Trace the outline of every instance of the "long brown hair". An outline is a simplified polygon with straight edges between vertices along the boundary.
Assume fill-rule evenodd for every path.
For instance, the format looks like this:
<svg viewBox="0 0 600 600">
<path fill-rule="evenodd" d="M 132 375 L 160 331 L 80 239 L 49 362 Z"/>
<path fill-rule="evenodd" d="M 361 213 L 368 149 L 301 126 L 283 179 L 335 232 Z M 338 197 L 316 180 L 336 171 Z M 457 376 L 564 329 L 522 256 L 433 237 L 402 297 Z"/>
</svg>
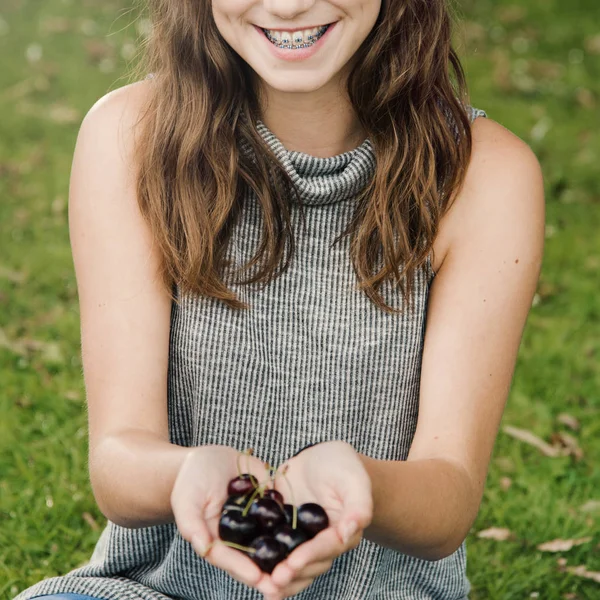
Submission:
<svg viewBox="0 0 600 600">
<path fill-rule="evenodd" d="M 142 59 L 131 72 L 136 79 L 150 72 L 154 75 L 146 110 L 140 119 L 136 150 L 138 199 L 141 212 L 151 228 L 163 258 L 162 278 L 174 301 L 173 284 L 180 292 L 220 299 L 233 308 L 248 308 L 225 283 L 224 268 L 231 264 L 226 258 L 227 244 L 240 211 L 244 190 L 253 189 L 262 211 L 263 235 L 255 256 L 235 272 L 244 272 L 259 264 L 255 273 L 240 283 L 266 283 L 287 269 L 294 254 L 294 239 L 290 221 L 290 203 L 296 192 L 293 182 L 253 125 L 260 117 L 259 84 L 251 68 L 225 43 L 213 20 L 209 0 L 147 0 L 152 31 L 144 43 Z M 443 216 L 463 182 L 471 150 L 470 122 L 466 109 L 469 100 L 464 72 L 451 42 L 452 14 L 445 0 L 384 0 L 375 26 L 357 52 L 347 83 L 347 94 L 374 148 L 377 166 L 373 177 L 357 197 L 355 212 L 345 231 L 334 242 L 350 235 L 350 254 L 358 285 L 377 306 L 389 313 L 399 312 L 386 304 L 378 289 L 385 279 L 392 279 L 400 287 L 404 308 L 411 301 L 414 272 L 426 262 Z M 254 161 L 240 149 L 240 139 L 253 151 Z M 383 257 L 382 267 L 373 274 L 379 256 Z"/>
</svg>

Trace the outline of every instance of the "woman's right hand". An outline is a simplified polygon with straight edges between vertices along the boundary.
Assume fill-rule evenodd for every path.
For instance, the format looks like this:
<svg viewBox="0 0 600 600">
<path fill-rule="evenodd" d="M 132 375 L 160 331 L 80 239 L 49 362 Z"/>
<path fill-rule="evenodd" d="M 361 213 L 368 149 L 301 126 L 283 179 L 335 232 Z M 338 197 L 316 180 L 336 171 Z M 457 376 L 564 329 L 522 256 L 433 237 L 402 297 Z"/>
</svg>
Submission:
<svg viewBox="0 0 600 600">
<path fill-rule="evenodd" d="M 176 478 L 171 495 L 171 505 L 177 527 L 183 538 L 190 542 L 197 553 L 210 563 L 226 571 L 237 580 L 253 588 L 258 586 L 277 589 L 270 581 L 270 576 L 261 571 L 251 559 L 240 551 L 219 543 L 218 527 L 222 506 L 227 498 L 227 488 L 229 481 L 239 475 L 237 461 L 241 453 L 231 447 L 219 445 L 207 445 L 193 449 L 182 464 Z M 254 456 L 247 455 L 240 458 L 240 467 L 242 472 L 254 475 L 260 484 L 268 480 L 269 476 L 267 465 Z"/>
</svg>

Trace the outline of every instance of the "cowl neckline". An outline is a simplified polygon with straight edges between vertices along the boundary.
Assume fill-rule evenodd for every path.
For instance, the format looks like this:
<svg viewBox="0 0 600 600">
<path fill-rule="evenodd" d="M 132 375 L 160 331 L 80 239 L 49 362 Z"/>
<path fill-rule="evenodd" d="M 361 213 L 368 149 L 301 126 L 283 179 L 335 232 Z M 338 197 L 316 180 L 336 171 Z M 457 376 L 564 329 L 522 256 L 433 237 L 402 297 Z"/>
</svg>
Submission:
<svg viewBox="0 0 600 600">
<path fill-rule="evenodd" d="M 349 151 L 330 157 L 316 157 L 303 152 L 287 150 L 281 141 L 261 120 L 257 120 L 256 129 L 278 159 L 296 186 L 303 204 L 316 206 L 330 204 L 355 197 L 367 184 L 375 171 L 376 162 L 372 142 L 367 138 L 357 147 Z"/>
</svg>

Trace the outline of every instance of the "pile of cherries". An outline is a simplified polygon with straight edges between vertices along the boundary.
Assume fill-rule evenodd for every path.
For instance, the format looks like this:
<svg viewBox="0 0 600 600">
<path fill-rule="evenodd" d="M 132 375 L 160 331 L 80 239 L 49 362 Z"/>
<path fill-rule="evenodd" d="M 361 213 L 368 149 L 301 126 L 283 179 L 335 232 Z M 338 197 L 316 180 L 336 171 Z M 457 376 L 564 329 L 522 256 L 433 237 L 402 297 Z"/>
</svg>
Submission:
<svg viewBox="0 0 600 600">
<path fill-rule="evenodd" d="M 250 557 L 263 572 L 269 573 L 297 547 L 315 536 L 329 525 L 329 519 L 324 509 L 317 503 L 306 503 L 297 507 L 293 504 L 284 503 L 282 493 L 266 486 L 274 480 L 260 485 L 254 476 L 248 473 L 242 473 L 229 482 L 227 490 L 228 498 L 222 507 L 219 525 L 219 536 L 225 544 L 241 551 Z"/>
</svg>

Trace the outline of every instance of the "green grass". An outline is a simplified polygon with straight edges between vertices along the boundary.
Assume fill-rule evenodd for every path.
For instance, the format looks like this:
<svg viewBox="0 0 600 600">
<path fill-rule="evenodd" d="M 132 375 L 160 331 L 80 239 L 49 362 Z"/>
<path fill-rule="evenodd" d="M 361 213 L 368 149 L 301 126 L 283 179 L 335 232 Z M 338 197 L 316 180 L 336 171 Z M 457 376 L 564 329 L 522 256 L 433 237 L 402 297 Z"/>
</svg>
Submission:
<svg viewBox="0 0 600 600">
<path fill-rule="evenodd" d="M 545 174 L 548 231 L 545 258 L 536 300 L 529 317 L 503 423 L 529 430 L 548 441 L 556 432 L 570 432 L 557 418 L 563 412 L 578 418 L 582 426 L 574 434 L 584 454 L 580 461 L 571 456 L 552 458 L 502 432 L 498 436 L 482 506 L 468 541 L 468 574 L 473 585 L 472 600 L 526 598 L 587 599 L 600 598 L 600 584 L 564 571 L 556 560 L 566 558 L 567 566 L 586 565 L 590 571 L 600 571 L 600 512 L 582 512 L 581 505 L 600 498 L 600 428 L 600 302 L 598 298 L 600 259 L 600 185 L 596 166 L 600 161 L 600 27 L 595 15 L 597 0 L 566 3 L 555 0 L 528 0 L 514 5 L 505 0 L 466 0 L 459 6 L 464 22 L 457 36 L 475 105 L 530 144 L 541 161 Z M 17 0 L 3 5 L 0 20 L 0 253 L 0 599 L 11 598 L 20 590 L 44 578 L 64 573 L 87 561 L 105 521 L 94 502 L 88 479 L 86 415 L 79 342 L 79 308 L 69 243 L 66 206 L 70 164 L 79 122 L 91 105 L 106 92 L 127 82 L 121 78 L 142 26 L 124 2 L 113 0 L 98 3 L 67 0 Z M 556 538 L 577 538 L 592 535 L 592 540 L 563 553 L 537 551 L 537 544 Z M 504 542 L 477 538 L 476 532 L 492 526 L 510 528 L 515 538 Z"/>
</svg>

